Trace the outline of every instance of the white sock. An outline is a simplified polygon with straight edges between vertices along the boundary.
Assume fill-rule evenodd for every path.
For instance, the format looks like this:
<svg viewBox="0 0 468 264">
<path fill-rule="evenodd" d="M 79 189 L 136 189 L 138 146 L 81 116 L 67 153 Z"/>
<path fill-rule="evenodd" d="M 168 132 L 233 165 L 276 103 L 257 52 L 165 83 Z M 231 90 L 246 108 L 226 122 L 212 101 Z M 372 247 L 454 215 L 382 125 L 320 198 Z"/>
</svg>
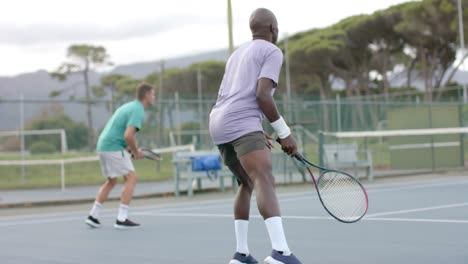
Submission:
<svg viewBox="0 0 468 264">
<path fill-rule="evenodd" d="M 235 220 L 235 232 L 237 244 L 236 247 L 236 251 L 243 254 L 249 255 L 248 242 L 248 229 L 249 221 L 247 220 Z"/>
<path fill-rule="evenodd" d="M 271 217 L 265 220 L 266 227 L 269 234 L 272 245 L 272 248 L 277 251 L 282 251 L 284 256 L 285 255 L 287 256 L 292 254 L 287 244 L 283 228 L 282 219 L 278 216 L 274 216 L 276 217 Z"/>
<path fill-rule="evenodd" d="M 124 204 L 120 204 L 118 213 L 117 220 L 121 221 L 125 221 L 128 217 L 128 210 L 129 206 Z"/>
<path fill-rule="evenodd" d="M 102 204 L 96 201 L 95 201 L 91 210 L 89 214 L 90 215 L 95 218 L 98 218 L 100 212 L 102 208 Z"/>
</svg>

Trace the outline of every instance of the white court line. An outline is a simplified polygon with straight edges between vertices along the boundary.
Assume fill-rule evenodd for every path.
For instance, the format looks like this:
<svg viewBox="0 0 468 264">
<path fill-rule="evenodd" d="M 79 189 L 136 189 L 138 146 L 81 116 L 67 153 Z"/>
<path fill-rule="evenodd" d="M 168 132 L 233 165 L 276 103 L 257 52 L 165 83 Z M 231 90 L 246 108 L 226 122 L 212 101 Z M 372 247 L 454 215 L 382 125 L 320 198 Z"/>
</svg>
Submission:
<svg viewBox="0 0 468 264">
<path fill-rule="evenodd" d="M 400 185 L 393 187 L 384 187 L 386 185 L 380 185 L 384 188 L 371 188 L 367 189 L 367 193 L 376 193 L 397 191 L 408 190 L 422 189 L 436 187 L 447 186 L 460 185 L 460 182 L 455 183 L 439 182 L 441 183 L 436 183 L 420 184 L 414 187 L 413 184 L 408 184 Z M 291 194 L 287 194 L 279 195 L 280 199 L 279 198 L 280 202 L 292 202 L 310 199 L 318 196 L 314 188 L 310 191 Z M 226 204 L 220 204 L 214 201 L 203 206 L 191 206 L 190 203 L 186 204 L 183 206 L 157 210 L 160 212 L 169 212 L 181 210 L 192 210 L 212 208 L 220 207 L 224 207 Z M 226 199 L 222 201 L 233 201 L 233 199 Z M 255 203 L 256 200 L 253 196 L 252 202 Z M 466 183 L 468 184 L 468 180 Z"/>
<path fill-rule="evenodd" d="M 455 204 L 444 205 L 438 206 L 426 207 L 411 209 L 403 210 L 393 211 L 378 213 L 368 215 L 366 216 L 370 218 L 372 217 L 389 215 L 402 214 L 416 212 L 428 211 L 433 210 L 449 208 L 453 208 L 457 207 L 468 206 L 468 203 L 459 203 Z"/>
<path fill-rule="evenodd" d="M 399 222 L 416 222 L 435 223 L 453 223 L 464 224 L 468 224 L 468 220 L 461 220 L 441 219 L 431 219 L 411 218 L 366 218 L 366 217 L 361 220 L 368 221 L 380 221 Z"/>
<path fill-rule="evenodd" d="M 62 217 L 64 218 L 46 219 L 39 219 L 26 221 L 14 222 L 2 222 L 0 223 L 0 227 L 16 226 L 21 225 L 27 225 L 36 224 L 47 223 L 62 222 L 76 220 L 78 219 L 75 217 Z M 82 218 L 83 220 L 83 224 L 84 222 L 84 218 Z"/>
<path fill-rule="evenodd" d="M 234 218 L 233 214 L 222 214 L 200 213 L 139 213 L 139 215 L 159 216 L 172 217 L 196 217 L 217 218 Z M 327 217 L 305 216 L 280 216 L 284 219 L 301 219 L 314 220 L 312 219 L 319 220 L 330 220 L 335 219 L 331 217 Z M 258 219 L 262 219 L 264 218 L 260 215 L 256 214 L 252 214 L 248 217 Z"/>
<path fill-rule="evenodd" d="M 437 223 L 455 223 L 468 224 L 468 220 L 462 220 L 440 219 L 433 219 L 411 218 L 371 218 L 365 217 L 359 221 L 375 221 L 398 222 L 414 222 Z M 212 218 L 233 218 L 233 215 L 229 214 L 221 214 L 199 213 L 139 213 L 139 215 L 143 215 L 165 217 L 189 217 Z M 331 217 L 305 216 L 300 216 L 288 215 L 286 216 L 282 216 L 283 219 L 308 220 L 329 220 L 338 221 Z M 262 215 L 251 215 L 250 218 L 262 219 Z"/>
<path fill-rule="evenodd" d="M 197 206 L 193 206 L 194 202 L 180 204 L 177 206 L 165 208 L 157 209 L 159 208 L 147 208 L 150 209 L 154 209 L 160 212 L 168 212 L 182 210 L 193 210 L 211 208 L 224 207 L 227 205 L 221 202 L 230 202 L 231 208 L 234 201 L 234 196 L 233 198 L 225 199 L 213 200 L 204 203 L 200 202 L 195 202 Z M 292 194 L 291 193 L 283 194 L 278 195 L 280 202 L 294 201 L 298 200 L 311 198 L 317 195 L 313 191 L 311 196 L 311 192 L 307 191 L 308 192 L 300 192 Z M 256 199 L 253 194 L 251 202 L 256 204 Z"/>
<path fill-rule="evenodd" d="M 382 184 L 383 188 L 369 188 L 365 186 L 366 190 L 368 193 L 379 192 L 396 191 L 405 190 L 413 190 L 430 188 L 435 187 L 440 187 L 455 186 L 453 185 L 458 186 L 462 184 L 468 184 L 468 182 L 442 182 L 438 183 L 417 184 L 400 185 L 396 185 L 399 187 L 384 187 L 386 186 Z"/>
<path fill-rule="evenodd" d="M 224 202 L 233 202 L 235 198 L 226 198 L 222 199 L 199 201 L 191 201 L 174 204 L 152 205 L 132 207 L 132 211 L 151 210 L 167 211 L 200 209 L 207 208 L 212 208 L 225 206 Z M 366 188 L 368 193 L 376 193 L 392 191 L 408 190 L 429 188 L 434 187 L 458 185 L 465 183 L 468 184 L 468 181 L 454 182 L 450 183 L 445 180 L 436 180 L 435 183 L 420 184 L 420 182 L 414 182 L 399 184 L 390 184 L 394 186 L 389 188 L 387 184 L 371 185 Z M 14 220 L 32 218 L 64 216 L 87 213 L 87 210 L 79 210 L 81 211 L 76 211 L 60 213 L 47 213 L 39 215 L 33 214 L 29 214 L 17 216 L 0 216 L 0 221 L 5 220 Z M 284 193 L 278 194 L 280 202 L 291 202 L 313 198 L 317 196 L 315 189 L 311 189 L 311 191 L 292 193 Z M 102 212 L 111 212 L 115 211 L 115 208 L 105 208 Z M 252 202 L 256 202 L 255 197 L 253 197 Z M 197 206 L 193 206 L 195 202 Z M 93 205 L 90 202 L 90 207 Z M 311 184 L 308 181 L 307 184 Z"/>
<path fill-rule="evenodd" d="M 222 203 L 211 203 L 213 204 L 209 204 L 200 206 L 192 206 L 188 205 L 185 207 L 169 208 L 159 209 L 155 211 L 158 212 L 170 212 L 182 210 L 184 211 L 191 210 L 205 209 L 209 208 L 211 209 L 213 208 L 226 207 L 226 204 Z M 301 193 L 294 196 L 290 195 L 291 196 L 283 196 L 287 198 L 284 198 L 280 197 L 279 200 L 281 202 L 287 202 L 303 200 L 312 198 L 317 197 L 317 193 L 303 192 L 305 193 Z M 256 199 L 253 195 L 251 202 L 252 204 L 256 204 Z M 231 202 L 228 206 L 233 207 L 234 198 L 229 200 Z"/>
<path fill-rule="evenodd" d="M 233 218 L 233 214 L 222 214 L 200 213 L 168 213 L 160 212 L 162 213 L 152 212 L 137 212 L 133 215 L 151 216 L 164 217 L 190 217 L 213 218 Z M 438 223 L 455 223 L 468 224 L 468 220 L 433 219 L 407 218 L 375 218 L 365 217 L 359 221 L 375 221 L 398 222 L 415 222 Z M 0 223 L 0 227 L 16 226 L 57 222 L 61 222 L 83 220 L 82 218 L 74 217 L 62 217 L 64 218 L 48 219 L 41 219 L 24 221 L 8 222 Z M 331 217 L 309 216 L 285 215 L 281 217 L 284 219 L 305 220 L 330 220 L 337 221 Z M 254 214 L 249 218 L 263 219 L 262 215 Z M 112 216 L 106 216 L 107 218 Z"/>
<path fill-rule="evenodd" d="M 23 224 L 35 224 L 75 220 L 84 219 L 88 211 L 78 211 L 59 213 L 48 213 L 39 215 L 29 214 L 31 215 L 13 216 L 8 216 L 0 217 L 0 227 L 7 226 L 13 226 Z M 232 204 L 234 198 L 227 198 L 221 199 L 205 201 L 193 201 L 175 204 L 154 205 L 146 206 L 133 207 L 132 210 L 135 214 L 145 214 L 143 213 L 138 213 L 143 210 L 157 210 L 162 211 L 185 210 L 189 210 L 194 207 L 194 203 L 197 203 L 195 207 L 200 208 L 200 205 L 206 205 L 201 208 L 211 208 L 225 206 L 224 202 L 231 202 Z M 395 187 L 386 188 L 387 184 L 377 185 L 371 185 L 368 192 L 375 193 L 403 190 L 427 188 L 443 186 L 459 185 L 460 181 L 453 183 L 449 183 L 444 180 L 440 182 L 438 179 L 436 183 L 422 184 L 416 182 L 397 184 L 391 184 Z M 296 201 L 300 200 L 313 198 L 317 194 L 313 191 L 308 191 L 304 192 L 279 194 L 280 202 Z M 109 214 L 101 217 L 111 217 L 111 212 L 115 212 L 115 208 L 107 208 L 102 211 Z M 315 216 L 314 218 L 297 216 L 295 219 L 317 219 Z M 66 216 L 78 215 L 79 213 L 81 216 L 75 218 Z M 50 217 L 56 217 L 58 216 L 62 216 L 64 217 L 50 219 Z M 376 187 L 386 187 L 384 188 L 379 188 L 373 189 Z M 252 199 L 253 203 L 256 199 Z M 417 187 L 413 185 L 418 184 Z"/>
</svg>

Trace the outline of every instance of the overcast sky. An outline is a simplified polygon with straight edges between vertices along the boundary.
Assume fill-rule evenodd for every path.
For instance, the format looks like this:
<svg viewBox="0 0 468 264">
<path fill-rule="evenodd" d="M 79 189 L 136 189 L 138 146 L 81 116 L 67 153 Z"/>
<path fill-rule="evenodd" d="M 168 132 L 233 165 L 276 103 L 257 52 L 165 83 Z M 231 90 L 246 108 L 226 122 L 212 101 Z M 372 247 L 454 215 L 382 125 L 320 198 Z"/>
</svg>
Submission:
<svg viewBox="0 0 468 264">
<path fill-rule="evenodd" d="M 53 70 L 66 60 L 66 50 L 69 45 L 82 43 L 105 46 L 111 57 L 111 61 L 118 65 L 146 61 L 166 59 L 226 48 L 228 44 L 227 19 L 227 0 L 116 0 L 112 1 L 98 0 L 13 0 L 3 2 L 0 8 L 0 76 L 11 76 L 21 73 L 35 71 L 40 69 Z M 351 15 L 368 14 L 380 9 L 411 0 L 296 0 L 232 0 L 234 31 L 234 45 L 245 43 L 251 39 L 248 22 L 251 12 L 258 7 L 266 7 L 273 11 L 278 18 L 281 40 L 285 33 L 291 34 L 308 29 L 325 27 Z"/>
</svg>

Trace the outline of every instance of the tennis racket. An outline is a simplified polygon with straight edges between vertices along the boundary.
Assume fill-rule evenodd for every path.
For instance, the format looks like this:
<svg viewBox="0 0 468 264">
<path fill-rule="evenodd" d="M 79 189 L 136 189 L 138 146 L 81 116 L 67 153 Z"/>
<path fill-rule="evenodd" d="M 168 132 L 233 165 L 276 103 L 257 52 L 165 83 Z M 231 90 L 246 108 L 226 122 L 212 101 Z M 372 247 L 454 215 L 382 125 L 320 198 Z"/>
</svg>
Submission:
<svg viewBox="0 0 468 264">
<path fill-rule="evenodd" d="M 145 158 L 151 160 L 159 161 L 163 160 L 162 156 L 160 154 L 153 152 L 151 149 L 143 148 L 139 150 L 144 153 Z M 134 157 L 133 153 L 132 155 L 132 159 Z M 129 151 L 131 154 L 130 150 Z"/>
<path fill-rule="evenodd" d="M 341 171 L 324 168 L 311 163 L 300 154 L 296 154 L 294 157 L 304 165 L 308 171 L 312 179 L 321 203 L 327 212 L 333 217 L 339 221 L 345 223 L 351 223 L 359 221 L 366 213 L 368 209 L 368 196 L 366 190 L 356 178 L 349 174 Z M 313 167 L 320 170 L 321 173 L 317 181 L 309 167 Z"/>
</svg>

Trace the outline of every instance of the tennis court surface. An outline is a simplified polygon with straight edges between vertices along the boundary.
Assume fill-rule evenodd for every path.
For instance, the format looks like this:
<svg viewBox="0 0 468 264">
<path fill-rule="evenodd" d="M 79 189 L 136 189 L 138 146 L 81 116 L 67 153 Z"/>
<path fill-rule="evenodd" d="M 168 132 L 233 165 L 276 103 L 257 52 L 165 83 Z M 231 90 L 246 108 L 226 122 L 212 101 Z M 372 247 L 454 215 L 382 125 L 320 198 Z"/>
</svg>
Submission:
<svg viewBox="0 0 468 264">
<path fill-rule="evenodd" d="M 83 223 L 91 204 L 55 207 L 45 207 L 26 209 L 0 209 L 0 263 L 123 263 L 178 263 L 227 264 L 235 249 L 235 242 L 232 209 L 233 193 L 198 194 L 193 198 L 163 198 L 134 201 L 130 214 L 132 220 L 142 223 L 142 228 L 135 230 L 114 230 L 113 225 L 116 214 L 116 203 L 107 203 L 100 217 L 104 227 L 100 229 L 90 229 Z M 321 206 L 312 186 L 279 187 L 279 195 L 285 228 L 289 246 L 304 264 L 323 263 L 331 264 L 356 263 L 375 263 L 384 264 L 407 263 L 415 264 L 444 263 L 449 264 L 468 263 L 468 176 L 460 176 L 465 172 L 459 174 L 430 177 L 421 176 L 382 182 L 378 180 L 372 183 L 363 182 L 369 193 L 369 211 L 361 221 L 353 224 L 343 224 L 331 218 Z M 249 247 L 252 255 L 261 261 L 270 253 L 271 247 L 266 229 L 253 200 L 249 234 Z"/>
</svg>

